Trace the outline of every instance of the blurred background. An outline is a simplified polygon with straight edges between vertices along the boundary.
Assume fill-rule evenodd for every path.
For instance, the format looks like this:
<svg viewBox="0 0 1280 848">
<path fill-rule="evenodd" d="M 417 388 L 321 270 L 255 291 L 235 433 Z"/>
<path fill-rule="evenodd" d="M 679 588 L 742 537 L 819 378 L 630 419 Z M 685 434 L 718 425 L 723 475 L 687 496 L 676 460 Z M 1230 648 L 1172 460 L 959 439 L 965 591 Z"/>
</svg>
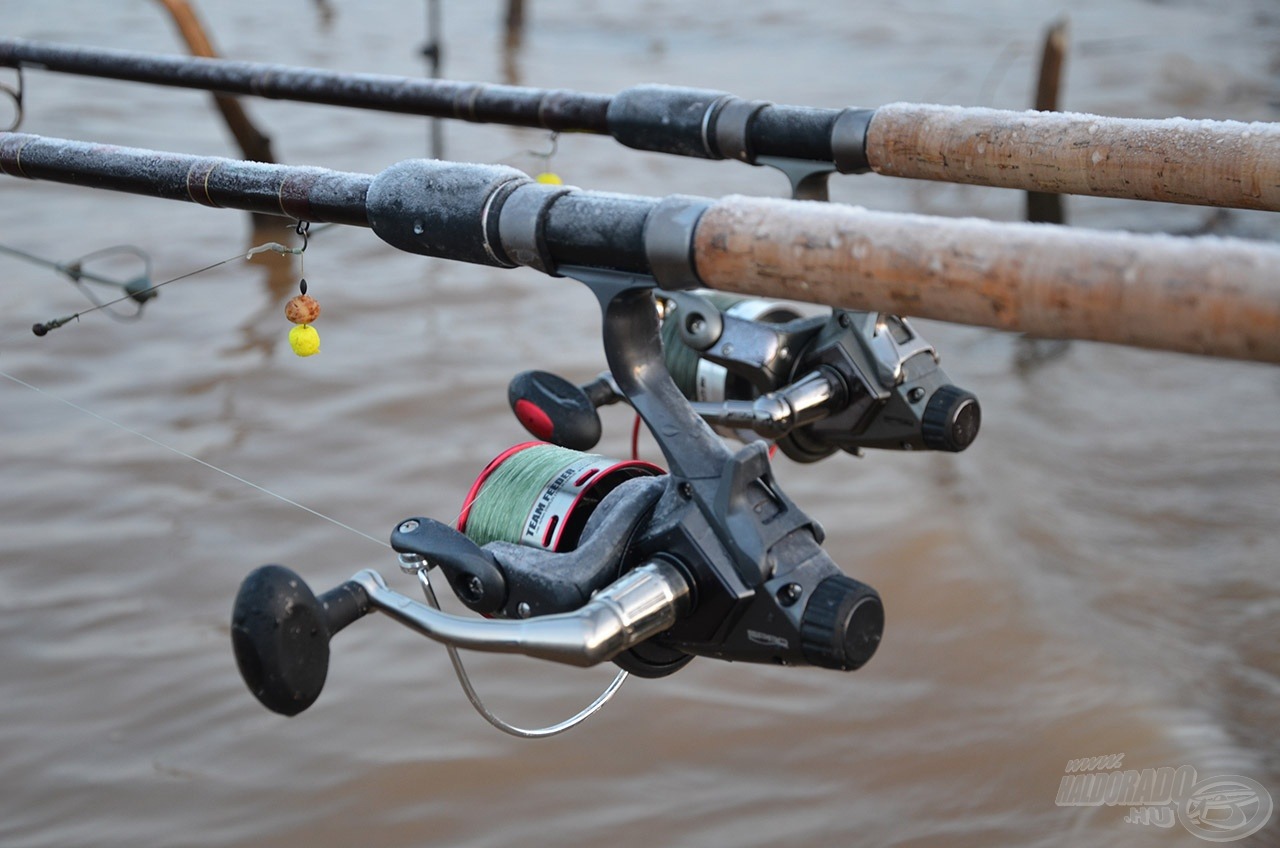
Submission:
<svg viewBox="0 0 1280 848">
<path fill-rule="evenodd" d="M 260 563 L 283 562 L 324 588 L 370 566 L 409 593 L 386 548 L 139 437 L 140 433 L 381 539 L 410 514 L 452 519 L 478 470 L 524 434 L 506 406 L 507 380 L 534 366 L 584 381 L 604 368 L 595 302 L 581 285 L 527 271 L 471 267 L 397 253 L 366 230 L 332 228 L 311 238 L 304 273 L 322 307 L 320 356 L 293 357 L 281 306 L 297 290 L 297 261 L 233 262 L 164 289 L 136 323 L 94 315 L 37 340 L 30 325 L 86 308 L 84 297 L 51 270 L 0 254 L 0 370 L 39 389 L 0 379 L 0 842 L 14 846 L 119 845 L 554 845 L 1183 846 L 1203 844 L 1184 829 L 1125 824 L 1126 807 L 1062 808 L 1054 803 L 1068 759 L 1123 753 L 1125 769 L 1192 765 L 1201 777 L 1236 773 L 1262 782 L 1280 802 L 1280 452 L 1280 370 L 1263 366 L 1081 343 L 1040 350 L 1009 334 L 921 321 L 953 380 L 978 394 L 985 410 L 982 437 L 963 455 L 843 454 L 805 467 L 778 458 L 780 484 L 828 529 L 827 548 L 846 571 L 880 589 L 887 608 L 886 638 L 875 660 L 856 674 L 696 662 L 669 679 L 630 682 L 611 705 L 578 730 L 548 741 L 520 741 L 497 733 L 471 711 L 439 646 L 376 618 L 337 637 L 327 689 L 311 710 L 290 720 L 265 712 L 243 687 L 229 648 L 229 609 L 241 578 Z M 887 0 L 877 3 L 526 0 L 524 38 L 507 42 L 503 1 L 444 2 L 440 22 L 445 76 L 608 93 L 649 81 L 723 89 L 750 99 L 829 107 L 908 101 L 1029 108 L 1046 27 L 1066 14 L 1071 29 L 1059 107 L 1107 115 L 1276 121 L 1280 113 L 1280 11 L 1271 0 Z M 254 235 L 243 213 L 8 178 L 0 179 L 0 243 L 63 261 L 121 242 L 145 248 L 161 281 L 289 236 L 286 226 Z M 356 71 L 424 76 L 427 8 L 422 0 L 220 0 L 195 7 L 225 57 Z M 525 130 L 453 123 L 441 127 L 447 158 L 554 171 L 574 186 L 645 194 L 786 195 L 786 179 L 768 169 L 634 153 L 603 137 L 559 137 Z M 27 71 L 23 132 L 200 154 L 239 155 L 207 94 Z M 282 161 L 369 173 L 429 151 L 427 120 L 262 100 L 244 101 Z M 3 35 L 170 53 L 185 52 L 171 19 L 151 0 L 0 0 Z M 527 725 L 555 722 L 592 700 L 612 669 L 571 670 L 520 658 L 472 656 L 477 687 L 503 717 Z M 1065 204 L 1073 226 L 1280 239 L 1277 216 L 1072 197 Z M 865 176 L 833 178 L 832 199 L 877 209 L 1020 220 L 1021 193 Z M 601 453 L 626 456 L 631 417 L 610 409 Z M 1280 843 L 1276 823 L 1241 845 Z"/>
</svg>

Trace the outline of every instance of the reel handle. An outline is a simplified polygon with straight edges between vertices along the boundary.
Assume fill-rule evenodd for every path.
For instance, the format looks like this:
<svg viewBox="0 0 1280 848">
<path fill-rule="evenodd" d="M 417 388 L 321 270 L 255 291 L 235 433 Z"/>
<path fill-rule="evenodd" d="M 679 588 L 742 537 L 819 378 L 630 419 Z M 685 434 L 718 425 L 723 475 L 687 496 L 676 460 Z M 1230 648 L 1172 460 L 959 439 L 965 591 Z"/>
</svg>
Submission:
<svg viewBox="0 0 1280 848">
<path fill-rule="evenodd" d="M 596 408 L 618 402 L 622 397 L 608 374 L 580 387 L 562 377 L 546 371 L 525 371 L 515 376 L 509 384 L 508 397 L 512 409 L 523 426 L 538 439 L 576 450 L 587 451 L 595 447 L 601 437 L 602 425 Z"/>
<path fill-rule="evenodd" d="M 350 623 L 374 610 L 365 587 L 351 579 L 317 598 L 303 579 L 293 571 L 280 565 L 265 565 L 250 573 L 243 582 L 234 602 L 231 631 L 233 648 L 240 673 L 250 691 L 267 709 L 291 717 L 308 708 L 318 698 L 327 676 L 330 638 Z"/>
</svg>

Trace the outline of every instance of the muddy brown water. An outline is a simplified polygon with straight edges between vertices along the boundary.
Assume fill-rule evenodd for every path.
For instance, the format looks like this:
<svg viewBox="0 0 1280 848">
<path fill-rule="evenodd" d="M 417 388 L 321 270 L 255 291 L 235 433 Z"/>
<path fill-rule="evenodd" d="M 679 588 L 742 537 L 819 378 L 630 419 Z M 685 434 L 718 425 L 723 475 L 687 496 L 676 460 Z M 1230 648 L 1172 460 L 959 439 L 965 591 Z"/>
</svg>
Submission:
<svg viewBox="0 0 1280 848">
<path fill-rule="evenodd" d="M 1036 364 L 1012 335 L 925 323 L 954 379 L 977 392 L 985 405 L 982 438 L 962 456 L 875 454 L 805 466 L 779 461 L 781 485 L 826 526 L 834 558 L 885 596 L 887 636 L 875 661 L 855 674 L 696 662 L 670 679 L 628 682 L 615 703 L 570 735 L 536 743 L 503 737 L 470 711 L 440 647 L 379 619 L 362 622 L 337 638 L 328 686 L 315 707 L 292 720 L 266 713 L 244 690 L 228 647 L 229 606 L 242 576 L 261 562 L 286 562 L 323 589 L 370 565 L 410 592 L 384 547 L 149 441 L 189 454 L 382 540 L 405 515 L 452 517 L 477 470 L 523 434 L 505 406 L 506 380 L 531 366 L 586 380 L 603 367 L 594 303 L 570 281 L 399 255 L 366 231 L 335 228 L 312 238 L 304 272 L 323 307 L 321 355 L 304 361 L 288 352 L 281 306 L 297 281 L 297 267 L 235 261 L 165 289 L 137 323 L 92 316 L 37 341 L 29 325 L 83 308 L 84 298 L 49 271 L 0 255 L 0 370 L 39 389 L 0 379 L 0 843 L 8 846 L 551 845 L 1185 846 L 1203 844 L 1184 828 L 1125 823 L 1128 807 L 1060 807 L 1054 802 L 1069 759 L 1123 753 L 1125 769 L 1193 766 L 1199 775 L 1243 774 L 1280 796 L 1280 370 L 1082 343 Z M 503 52 L 499 3 L 445 4 L 446 69 L 453 77 L 610 92 L 645 81 L 705 86 L 778 102 L 831 106 L 908 100 L 1021 108 L 1030 102 L 1041 28 L 1066 11 L 1073 27 L 1063 106 L 1103 114 L 1277 120 L 1280 13 L 1264 0 L 1132 0 L 834 3 L 538 0 L 520 50 Z M 61 260 L 121 242 L 150 250 L 160 280 L 239 254 L 253 241 L 243 214 L 6 178 L 0 182 L 0 242 Z M 221 0 L 202 9 L 217 43 L 231 57 L 398 74 L 421 74 L 422 2 L 334 2 L 327 26 L 312 5 Z M 234 153 L 203 94 L 29 72 L 24 131 L 203 154 Z M 427 127 L 417 119 L 267 101 L 248 102 L 284 161 L 368 172 L 425 152 Z M 648 194 L 784 194 L 783 178 L 762 169 L 628 152 L 606 139 L 562 137 L 551 166 L 576 186 Z M 161 51 L 178 46 L 156 3 L 6 0 L 0 7 L 5 35 Z M 470 661 L 480 690 L 503 716 L 527 725 L 557 721 L 591 699 L 612 673 L 479 655 Z M 835 199 L 881 209 L 1018 219 L 1020 194 L 868 177 L 835 179 Z M 1072 198 L 1068 213 L 1078 226 L 1280 237 L 1277 216 Z M 536 169 L 549 140 L 539 132 L 454 124 L 445 129 L 448 157 Z M 603 452 L 626 454 L 629 419 L 608 416 Z M 1275 822 L 1248 842 L 1280 844 Z"/>
</svg>

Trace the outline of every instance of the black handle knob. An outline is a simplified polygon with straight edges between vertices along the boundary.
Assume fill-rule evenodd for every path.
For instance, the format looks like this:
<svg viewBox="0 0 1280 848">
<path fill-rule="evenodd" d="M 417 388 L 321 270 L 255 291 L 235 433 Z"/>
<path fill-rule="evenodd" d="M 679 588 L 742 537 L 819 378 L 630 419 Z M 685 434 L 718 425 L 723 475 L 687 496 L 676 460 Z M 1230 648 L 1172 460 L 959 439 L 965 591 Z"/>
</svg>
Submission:
<svg viewBox="0 0 1280 848">
<path fill-rule="evenodd" d="M 833 575 L 823 580 L 814 590 L 803 613 L 801 622 L 802 652 L 807 660 L 817 666 L 853 671 L 862 666 L 873 656 L 879 645 L 884 627 L 884 610 L 877 592 L 871 587 L 843 575 Z"/>
<path fill-rule="evenodd" d="M 538 439 L 577 450 L 590 450 L 600 441 L 602 426 L 595 404 L 583 389 L 558 375 L 543 371 L 526 371 L 515 376 L 509 386 L 508 396 L 510 405 L 523 426 Z"/>
<path fill-rule="evenodd" d="M 981 411 L 977 398 L 972 393 L 951 385 L 940 387 L 930 398 L 921 419 L 922 425 L 921 433 L 923 442 L 928 448 L 941 451 L 957 452 L 964 451 L 976 438 L 981 424 Z"/>
<path fill-rule="evenodd" d="M 288 716 L 296 715 L 309 707 L 320 694 L 327 676 L 330 638 L 350 623 L 371 611 L 371 603 L 364 588 L 351 580 L 317 598 L 301 577 L 289 569 L 278 565 L 265 565 L 250 573 L 242 583 L 234 604 L 231 629 L 233 649 L 242 678 L 255 697 L 270 710 Z"/>
</svg>

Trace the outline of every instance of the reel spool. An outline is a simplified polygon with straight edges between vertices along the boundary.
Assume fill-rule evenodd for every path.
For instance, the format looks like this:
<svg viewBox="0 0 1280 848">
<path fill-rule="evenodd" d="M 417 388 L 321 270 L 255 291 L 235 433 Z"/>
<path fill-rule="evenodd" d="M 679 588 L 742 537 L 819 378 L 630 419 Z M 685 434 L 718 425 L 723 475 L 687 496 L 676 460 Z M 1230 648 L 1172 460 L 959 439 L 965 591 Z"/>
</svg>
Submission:
<svg viewBox="0 0 1280 848">
<path fill-rule="evenodd" d="M 614 459 L 541 442 L 526 442 L 505 450 L 482 470 L 467 494 L 456 528 L 480 546 L 498 540 L 559 553 L 575 549 L 590 517 L 604 498 L 629 479 L 666 474 L 662 468 L 644 461 Z"/>
<path fill-rule="evenodd" d="M 730 373 L 726 368 L 705 358 L 685 343 L 680 334 L 679 310 L 666 314 L 660 328 L 665 362 L 674 382 L 688 400 L 719 403 L 728 400 L 751 400 L 761 393 L 744 377 Z M 804 317 L 793 306 L 776 301 L 741 297 L 715 292 L 700 292 L 701 296 L 726 315 L 750 321 L 779 324 Z M 745 442 L 761 440 L 761 436 L 750 431 L 712 424 L 713 429 L 721 435 Z"/>
</svg>

